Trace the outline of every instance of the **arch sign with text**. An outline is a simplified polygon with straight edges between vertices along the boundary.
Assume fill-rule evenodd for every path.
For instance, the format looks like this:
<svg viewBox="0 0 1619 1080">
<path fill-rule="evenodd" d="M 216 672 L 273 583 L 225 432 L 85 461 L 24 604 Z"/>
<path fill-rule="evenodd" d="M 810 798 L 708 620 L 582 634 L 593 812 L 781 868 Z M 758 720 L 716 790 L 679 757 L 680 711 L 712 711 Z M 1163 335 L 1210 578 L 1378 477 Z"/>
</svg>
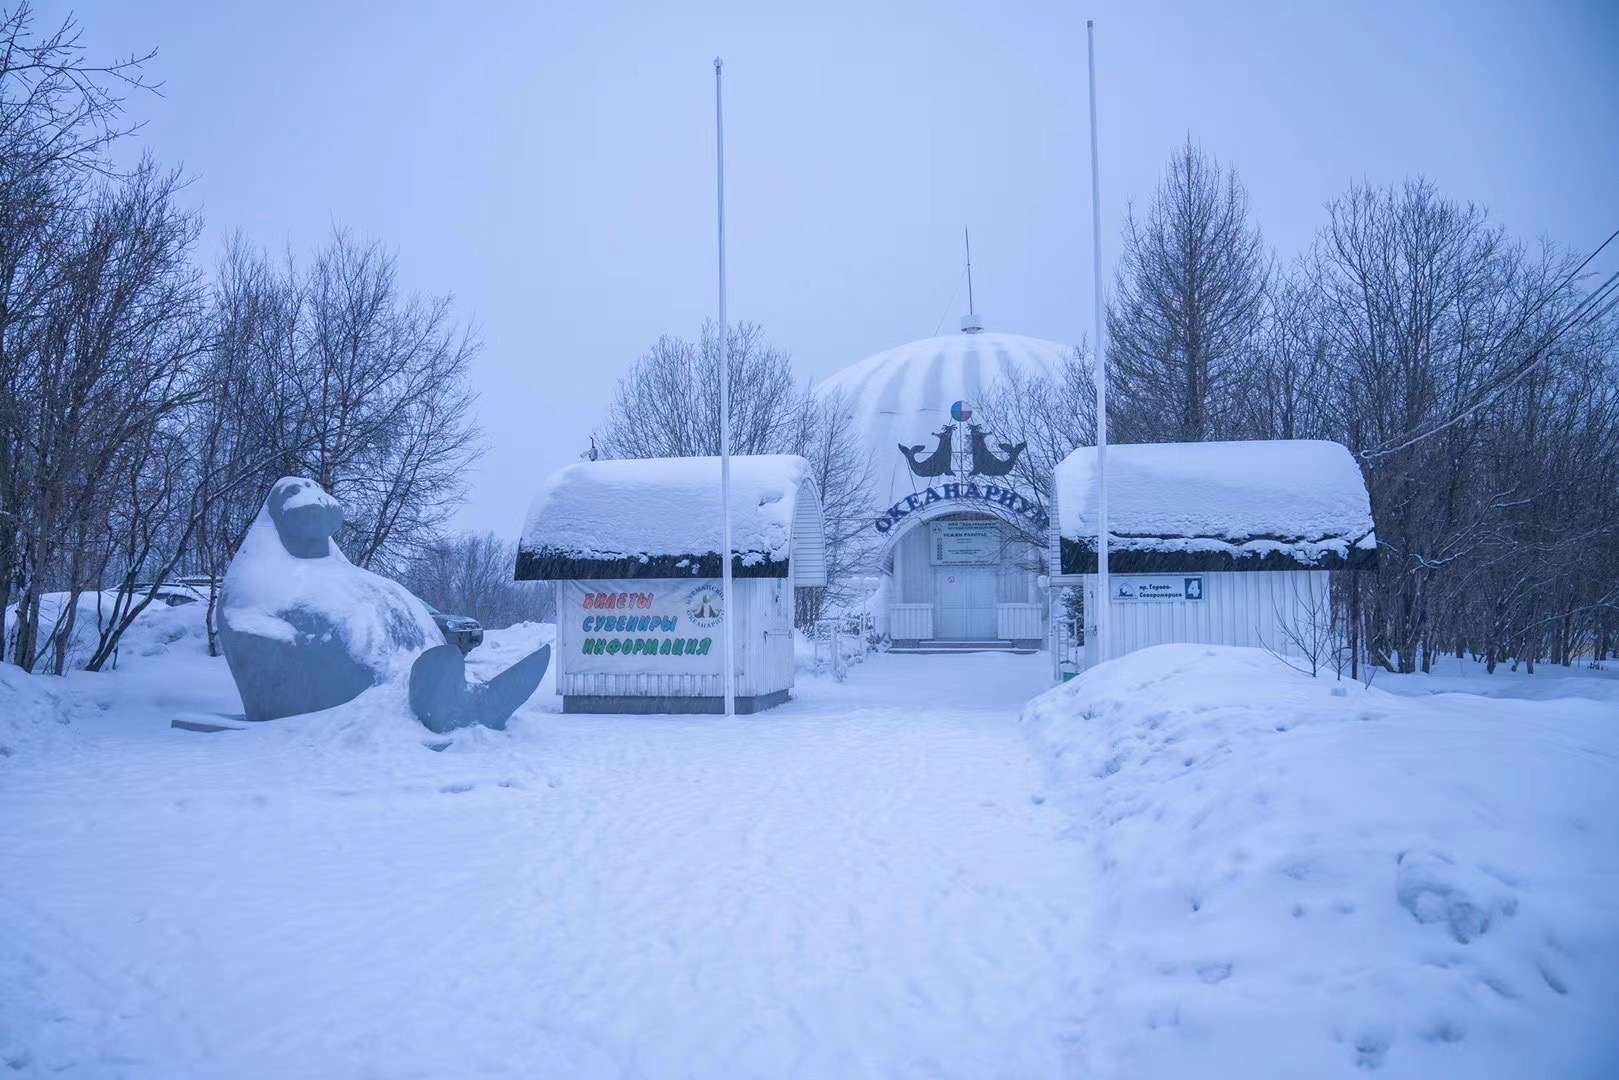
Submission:
<svg viewBox="0 0 1619 1080">
<path fill-rule="evenodd" d="M 1026 442 L 1010 444 L 996 440 L 999 451 L 991 447 L 988 428 L 973 421 L 974 410 L 967 401 L 954 402 L 942 427 L 930 436 L 936 441 L 930 453 L 925 444 L 897 446 L 912 475 L 927 482 L 927 486 L 898 500 L 873 521 L 873 529 L 887 536 L 905 517 L 939 503 L 969 504 L 960 508 L 986 510 L 1004 518 L 1026 520 L 1031 530 L 1040 534 L 1049 527 L 1049 518 L 1040 503 L 1014 490 L 1009 479 L 1027 447 Z"/>
</svg>

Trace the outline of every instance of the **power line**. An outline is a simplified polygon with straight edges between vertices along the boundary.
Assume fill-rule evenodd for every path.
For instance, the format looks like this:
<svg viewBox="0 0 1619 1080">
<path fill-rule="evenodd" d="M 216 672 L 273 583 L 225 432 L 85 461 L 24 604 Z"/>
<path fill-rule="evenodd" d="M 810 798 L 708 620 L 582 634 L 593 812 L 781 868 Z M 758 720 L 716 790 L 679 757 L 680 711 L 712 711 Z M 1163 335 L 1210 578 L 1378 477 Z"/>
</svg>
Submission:
<svg viewBox="0 0 1619 1080">
<path fill-rule="evenodd" d="M 953 306 L 955 299 L 959 292 L 962 281 L 966 274 L 965 268 L 956 280 L 948 301 L 942 311 L 931 336 L 937 336 L 945 320 Z"/>
<path fill-rule="evenodd" d="M 1588 325 L 1607 314 L 1619 301 L 1619 271 L 1615 271 L 1604 282 L 1581 299 L 1570 313 L 1553 326 L 1550 336 L 1532 350 L 1528 359 L 1516 370 L 1477 401 L 1459 410 L 1447 419 L 1403 440 L 1399 444 L 1360 453 L 1362 460 L 1370 461 L 1397 453 L 1446 430 L 1480 410 L 1493 404 L 1508 390 L 1515 386 L 1534 369 L 1569 331 Z M 1554 289 L 1550 290 L 1535 303 L 1507 336 L 1516 336 L 1533 316 L 1554 297 L 1560 294 L 1595 257 L 1619 236 L 1617 229 L 1595 249 Z"/>
</svg>

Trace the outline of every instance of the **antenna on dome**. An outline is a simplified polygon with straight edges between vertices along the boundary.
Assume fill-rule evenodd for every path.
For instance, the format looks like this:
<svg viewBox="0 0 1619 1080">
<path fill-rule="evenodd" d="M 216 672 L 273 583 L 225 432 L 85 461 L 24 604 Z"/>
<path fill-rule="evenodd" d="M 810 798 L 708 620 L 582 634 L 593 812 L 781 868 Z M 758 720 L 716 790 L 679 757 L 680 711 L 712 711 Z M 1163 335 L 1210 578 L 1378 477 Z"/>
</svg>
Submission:
<svg viewBox="0 0 1619 1080">
<path fill-rule="evenodd" d="M 983 328 L 983 324 L 976 312 L 973 294 L 970 247 L 970 231 L 964 227 L 964 235 L 966 255 L 966 271 L 969 296 L 969 313 L 960 319 L 960 330 L 965 333 L 979 333 Z"/>
</svg>

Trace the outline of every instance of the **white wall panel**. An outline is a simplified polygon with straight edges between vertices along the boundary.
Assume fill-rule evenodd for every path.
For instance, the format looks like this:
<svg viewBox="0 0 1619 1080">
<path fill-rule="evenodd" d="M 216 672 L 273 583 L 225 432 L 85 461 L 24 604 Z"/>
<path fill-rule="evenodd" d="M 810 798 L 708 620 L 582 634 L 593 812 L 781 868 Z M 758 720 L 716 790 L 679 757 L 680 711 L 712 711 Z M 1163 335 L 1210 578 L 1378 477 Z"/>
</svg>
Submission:
<svg viewBox="0 0 1619 1080">
<path fill-rule="evenodd" d="M 1044 609 L 1042 605 L 1003 603 L 997 605 L 997 637 L 1010 640 L 1023 640 L 1044 638 Z"/>
<path fill-rule="evenodd" d="M 934 638 L 933 621 L 933 605 L 929 604 L 894 604 L 889 607 L 889 637 L 894 640 L 921 640 Z"/>
<path fill-rule="evenodd" d="M 1308 635 L 1311 622 L 1324 620 L 1330 611 L 1328 571 L 1251 571 L 1195 573 L 1204 580 L 1205 601 L 1155 601 L 1111 602 L 1109 658 L 1156 645 L 1175 642 L 1258 647 L 1289 655 L 1298 655 L 1300 646 L 1288 636 L 1289 627 Z M 1086 664 L 1099 662 L 1094 632 L 1087 632 Z M 1095 612 L 1095 575 L 1086 577 L 1086 601 L 1090 611 Z M 1183 575 L 1113 575 L 1109 577 L 1114 584 L 1134 577 Z M 1094 628 L 1094 613 L 1085 621 Z"/>
</svg>

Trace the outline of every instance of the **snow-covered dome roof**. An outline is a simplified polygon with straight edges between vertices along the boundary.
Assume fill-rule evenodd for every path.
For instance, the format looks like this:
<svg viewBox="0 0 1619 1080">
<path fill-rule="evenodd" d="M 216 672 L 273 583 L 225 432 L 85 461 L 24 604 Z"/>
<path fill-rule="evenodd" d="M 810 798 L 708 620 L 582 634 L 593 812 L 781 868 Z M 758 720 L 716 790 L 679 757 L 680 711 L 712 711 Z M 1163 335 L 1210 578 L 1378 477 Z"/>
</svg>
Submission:
<svg viewBox="0 0 1619 1080">
<path fill-rule="evenodd" d="M 913 478 L 898 446 L 934 446 L 934 433 L 952 420 L 951 406 L 961 400 L 973 406 L 987 389 L 1015 371 L 1025 378 L 1043 377 L 1058 381 L 1064 360 L 1074 352 L 1071 346 L 1016 334 L 985 332 L 949 334 L 916 341 L 881 352 L 842 370 L 819 385 L 819 394 L 842 393 L 853 411 L 855 427 L 873 461 L 878 498 L 885 504 L 914 490 Z M 997 432 L 1009 441 L 1022 440 L 1022 432 Z"/>
</svg>

